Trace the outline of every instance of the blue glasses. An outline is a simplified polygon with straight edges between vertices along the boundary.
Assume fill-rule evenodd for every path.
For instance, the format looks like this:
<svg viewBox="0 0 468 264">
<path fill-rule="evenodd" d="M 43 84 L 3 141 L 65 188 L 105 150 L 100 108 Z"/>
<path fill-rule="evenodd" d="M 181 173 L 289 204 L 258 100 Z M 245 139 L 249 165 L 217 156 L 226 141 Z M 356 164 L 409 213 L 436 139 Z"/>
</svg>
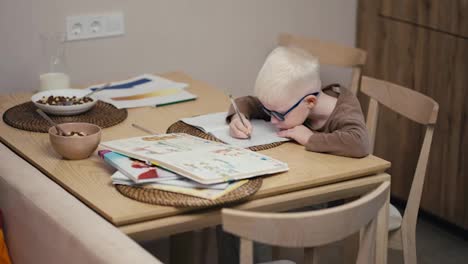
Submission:
<svg viewBox="0 0 468 264">
<path fill-rule="evenodd" d="M 270 116 L 272 116 L 281 121 L 283 121 L 285 120 L 285 116 L 298 106 L 307 96 L 312 95 L 316 96 L 320 93 L 318 92 L 313 92 L 315 93 L 311 93 L 307 94 L 301 98 L 301 99 L 285 112 L 284 113 L 280 113 L 276 111 L 270 110 L 267 108 L 263 106 L 262 107 L 264 112 Z"/>
</svg>

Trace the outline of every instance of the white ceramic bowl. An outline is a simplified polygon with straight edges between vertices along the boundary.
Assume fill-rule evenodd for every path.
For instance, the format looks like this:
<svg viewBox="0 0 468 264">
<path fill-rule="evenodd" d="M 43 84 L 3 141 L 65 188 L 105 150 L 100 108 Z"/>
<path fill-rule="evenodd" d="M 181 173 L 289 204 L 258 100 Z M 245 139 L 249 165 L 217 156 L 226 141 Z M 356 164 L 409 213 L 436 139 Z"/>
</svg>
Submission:
<svg viewBox="0 0 468 264">
<path fill-rule="evenodd" d="M 35 94 L 31 97 L 31 101 L 39 108 L 45 112 L 50 114 L 63 116 L 68 115 L 74 115 L 82 113 L 87 111 L 91 109 L 97 102 L 97 98 L 92 95 L 90 97 L 93 101 L 81 104 L 75 105 L 49 105 L 36 102 L 44 97 L 55 96 L 66 96 L 70 97 L 75 96 L 79 98 L 90 92 L 88 90 L 74 89 L 61 89 L 59 90 L 55 90 L 43 91 Z"/>
</svg>

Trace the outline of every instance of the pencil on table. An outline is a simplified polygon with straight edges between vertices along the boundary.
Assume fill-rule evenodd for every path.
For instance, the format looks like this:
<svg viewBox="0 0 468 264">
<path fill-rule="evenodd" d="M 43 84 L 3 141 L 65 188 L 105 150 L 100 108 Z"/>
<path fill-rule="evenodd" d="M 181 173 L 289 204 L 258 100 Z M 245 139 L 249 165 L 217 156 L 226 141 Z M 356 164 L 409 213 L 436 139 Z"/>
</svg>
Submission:
<svg viewBox="0 0 468 264">
<path fill-rule="evenodd" d="M 133 123 L 132 126 L 141 130 L 149 134 L 153 135 L 160 134 L 156 132 L 147 128 L 141 126 Z"/>
</svg>

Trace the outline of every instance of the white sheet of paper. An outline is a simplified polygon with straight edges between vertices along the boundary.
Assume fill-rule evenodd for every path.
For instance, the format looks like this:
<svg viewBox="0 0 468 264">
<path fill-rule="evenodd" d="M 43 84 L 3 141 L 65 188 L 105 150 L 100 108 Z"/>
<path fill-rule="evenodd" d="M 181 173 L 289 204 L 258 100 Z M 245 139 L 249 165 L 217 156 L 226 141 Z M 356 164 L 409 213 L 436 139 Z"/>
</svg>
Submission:
<svg viewBox="0 0 468 264">
<path fill-rule="evenodd" d="M 197 116 L 193 117 L 185 118 L 181 119 L 183 122 L 190 125 L 198 128 L 207 133 L 210 133 L 223 127 L 228 126 L 226 123 L 225 119 L 227 114 L 227 112 L 217 112 L 219 113 L 214 113 Z"/>
<path fill-rule="evenodd" d="M 225 120 L 227 112 L 221 112 L 215 113 L 188 118 L 180 119 L 184 122 L 195 127 L 197 127 L 206 132 L 211 134 L 225 143 L 245 148 L 253 146 L 263 145 L 278 142 L 289 141 L 290 139 L 277 136 L 277 129 L 269 122 L 256 119 L 250 120 L 253 128 L 251 136 L 251 139 L 237 139 L 230 136 L 229 131 L 229 126 Z"/>
<path fill-rule="evenodd" d="M 111 104 L 119 109 L 126 108 L 131 108 L 147 106 L 155 106 L 175 102 L 184 101 L 197 98 L 197 96 L 186 91 L 185 89 L 189 84 L 176 82 L 154 75 L 148 74 L 144 74 L 121 82 L 112 82 L 111 85 L 116 85 L 128 83 L 141 79 L 149 79 L 151 81 L 128 88 L 122 89 L 105 89 L 94 94 L 100 100 Z M 95 85 L 88 87 L 88 89 L 99 87 L 105 84 Z M 123 97 L 132 97 L 127 100 L 114 100 Z"/>
</svg>

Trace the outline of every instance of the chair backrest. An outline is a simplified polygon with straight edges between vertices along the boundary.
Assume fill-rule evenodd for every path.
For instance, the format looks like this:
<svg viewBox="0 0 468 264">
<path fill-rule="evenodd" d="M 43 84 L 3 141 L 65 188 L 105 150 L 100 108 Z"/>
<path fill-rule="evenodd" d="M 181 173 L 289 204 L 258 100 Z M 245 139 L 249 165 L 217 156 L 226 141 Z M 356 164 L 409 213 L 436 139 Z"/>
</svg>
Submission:
<svg viewBox="0 0 468 264">
<path fill-rule="evenodd" d="M 311 38 L 284 33 L 281 33 L 278 37 L 278 45 L 283 46 L 292 46 L 300 48 L 310 53 L 319 59 L 321 64 L 338 66 L 343 67 L 348 67 L 353 69 L 352 73 L 351 90 L 355 95 L 358 91 L 362 68 L 366 61 L 366 51 L 361 49 L 344 46 Z"/>
<path fill-rule="evenodd" d="M 425 134 L 412 184 L 403 218 L 402 227 L 410 225 L 414 227 L 416 223 L 423 187 L 432 139 L 435 124 L 436 124 L 439 106 L 438 103 L 429 97 L 416 91 L 394 84 L 385 81 L 363 76 L 361 82 L 361 92 L 369 96 L 370 98 L 366 124 L 369 130 L 371 145 L 371 152 L 373 152 L 378 120 L 379 103 L 415 122 L 426 126 Z"/>
<path fill-rule="evenodd" d="M 361 239 L 361 246 L 358 255 L 358 263 L 374 263 L 376 217 L 386 200 L 389 190 L 389 183 L 385 182 L 368 194 L 352 202 L 335 207 L 308 212 L 292 213 L 265 213 L 242 211 L 230 209 L 222 209 L 222 216 L 223 230 L 241 237 L 241 263 L 251 263 L 253 259 L 252 240 L 275 246 L 290 247 L 302 247 L 307 248 L 325 245 L 342 239 L 363 229 L 363 235 Z"/>
</svg>

